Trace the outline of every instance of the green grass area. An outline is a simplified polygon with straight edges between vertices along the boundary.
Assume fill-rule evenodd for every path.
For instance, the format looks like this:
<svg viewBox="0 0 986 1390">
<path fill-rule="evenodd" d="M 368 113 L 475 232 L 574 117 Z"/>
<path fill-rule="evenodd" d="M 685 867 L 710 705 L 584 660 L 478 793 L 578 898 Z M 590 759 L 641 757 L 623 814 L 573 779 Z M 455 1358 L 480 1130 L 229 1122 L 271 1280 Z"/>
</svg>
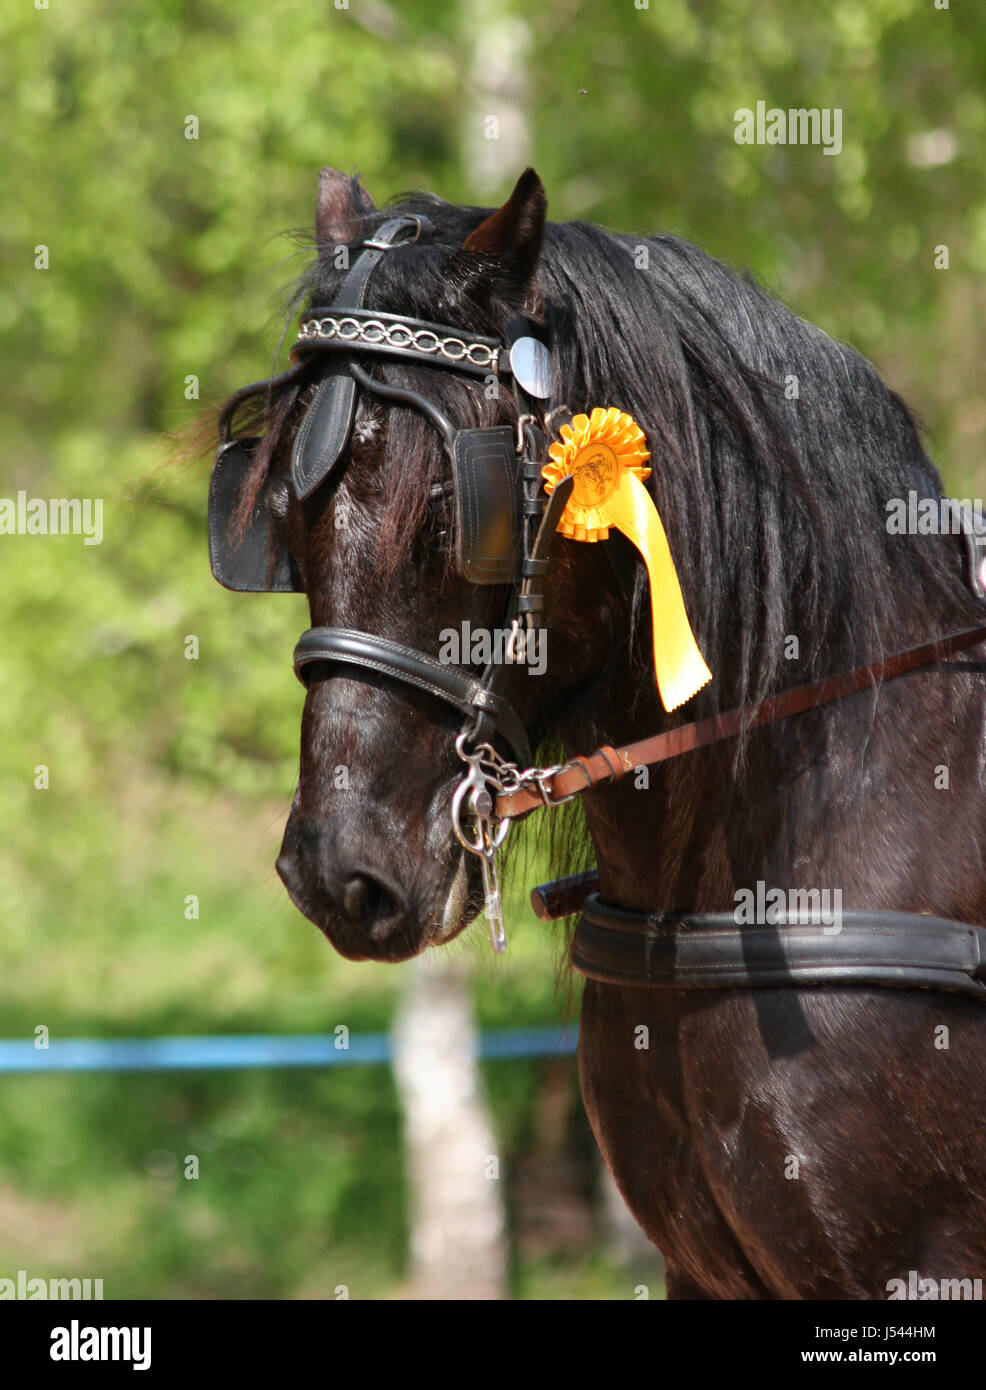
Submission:
<svg viewBox="0 0 986 1390">
<path fill-rule="evenodd" d="M 326 1069 L 0 1076 L 0 1272 L 102 1277 L 108 1298 L 329 1298 L 340 1283 L 355 1297 L 400 1298 L 406 1276 L 407 1206 L 398 1099 L 389 1067 L 355 1066 Z M 67 849 L 29 883 L 30 914 L 17 913 L 0 946 L 3 995 L 0 1035 L 29 1039 L 40 1024 L 55 1038 L 261 1032 L 329 1032 L 342 1022 L 355 1034 L 388 1029 L 402 985 L 402 968 L 344 962 L 290 904 L 272 869 L 287 805 L 223 796 L 146 775 L 135 797 L 125 787 L 95 807 L 39 802 L 65 829 Z M 494 959 L 481 922 L 446 949 L 470 960 L 478 1019 L 485 1028 L 557 1023 L 567 1015 L 566 993 L 557 989 L 558 937 L 532 917 L 519 882 L 506 894 L 510 947 L 506 958 Z M 606 1260 L 595 1240 L 587 1248 L 514 1258 L 515 1298 L 633 1298 L 631 1275 Z M 483 1064 L 513 1221 L 513 1167 L 533 1146 L 542 1063 L 518 1060 Z M 186 1155 L 198 1156 L 199 1177 L 185 1177 Z M 185 917 L 185 900 L 196 893 L 200 917 Z"/>
<path fill-rule="evenodd" d="M 353 1297 L 385 1295 L 400 1279 L 405 1236 L 399 1124 L 395 1092 L 386 1073 L 340 1068 L 330 1071 L 277 1071 L 135 1076 L 7 1077 L 0 1088 L 5 1206 L 9 1209 L 0 1240 L 0 1262 L 5 1269 L 101 1276 L 106 1297 L 163 1298 L 331 1297 L 336 1284 L 346 1283 Z M 199 1177 L 184 1177 L 188 1154 L 198 1156 Z"/>
<path fill-rule="evenodd" d="M 0 1273 L 101 1277 L 107 1298 L 331 1298 L 340 1284 L 356 1299 L 402 1296 L 407 1232 L 404 1172 L 396 1094 L 385 1068 L 131 1076 L 5 1077 L 0 1084 Z M 620 1266 L 594 1247 L 514 1260 L 513 1296 L 522 1299 L 635 1298 L 642 1283 L 652 1298 L 664 1296 L 656 1259 L 641 1273 Z M 497 1129 L 507 1133 L 521 1127 L 535 1095 L 536 1068 L 517 1061 L 507 1086 L 495 1088 Z M 189 1153 L 199 1159 L 198 1179 L 184 1177 Z M 504 1181 L 511 1184 L 509 1143 Z"/>
</svg>

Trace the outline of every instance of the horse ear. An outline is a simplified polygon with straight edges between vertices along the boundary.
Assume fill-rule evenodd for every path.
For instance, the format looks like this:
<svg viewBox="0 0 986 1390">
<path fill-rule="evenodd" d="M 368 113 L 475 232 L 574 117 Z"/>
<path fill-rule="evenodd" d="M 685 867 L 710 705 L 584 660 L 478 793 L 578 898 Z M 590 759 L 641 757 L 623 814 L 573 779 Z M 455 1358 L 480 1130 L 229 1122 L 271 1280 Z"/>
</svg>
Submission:
<svg viewBox="0 0 986 1390">
<path fill-rule="evenodd" d="M 315 224 L 316 238 L 319 247 L 349 243 L 359 239 L 360 219 L 376 211 L 371 197 L 360 184 L 358 176 L 348 176 L 335 169 L 326 167 L 320 170 L 318 196 Z"/>
<path fill-rule="evenodd" d="M 527 168 L 520 177 L 510 197 L 504 205 L 485 219 L 462 243 L 459 253 L 460 258 L 475 257 L 487 262 L 493 261 L 516 284 L 526 289 L 532 279 L 542 248 L 546 218 L 547 200 L 542 182 L 533 168 Z"/>
</svg>

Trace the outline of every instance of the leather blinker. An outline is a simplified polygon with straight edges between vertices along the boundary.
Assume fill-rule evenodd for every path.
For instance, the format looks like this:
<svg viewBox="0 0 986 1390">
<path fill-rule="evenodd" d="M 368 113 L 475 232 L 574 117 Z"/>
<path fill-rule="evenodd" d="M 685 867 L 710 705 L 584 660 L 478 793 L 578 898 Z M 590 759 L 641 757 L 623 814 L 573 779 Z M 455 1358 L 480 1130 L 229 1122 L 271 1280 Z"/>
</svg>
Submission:
<svg viewBox="0 0 986 1390">
<path fill-rule="evenodd" d="M 281 478 L 266 478 L 252 514 L 240 537 L 231 534 L 231 521 L 237 510 L 241 488 L 253 465 L 253 456 L 260 439 L 233 439 L 222 446 L 217 454 L 210 479 L 208 506 L 209 551 L 213 576 L 226 588 L 241 592 L 304 592 L 304 587 L 297 569 L 277 532 L 275 514 L 280 510 L 277 490 L 286 486 Z"/>
<path fill-rule="evenodd" d="M 456 557 L 460 574 L 474 584 L 489 585 L 515 582 L 522 540 L 522 525 L 514 431 L 510 426 L 457 430 L 454 436 L 452 450 L 454 499 L 456 512 Z"/>
</svg>

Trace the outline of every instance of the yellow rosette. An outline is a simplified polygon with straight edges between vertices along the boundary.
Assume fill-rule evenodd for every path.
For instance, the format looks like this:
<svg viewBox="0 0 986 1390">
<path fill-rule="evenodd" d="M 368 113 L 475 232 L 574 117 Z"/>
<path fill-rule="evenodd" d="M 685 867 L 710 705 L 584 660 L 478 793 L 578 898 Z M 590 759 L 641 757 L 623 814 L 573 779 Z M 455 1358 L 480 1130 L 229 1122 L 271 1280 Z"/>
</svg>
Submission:
<svg viewBox="0 0 986 1390">
<path fill-rule="evenodd" d="M 630 415 L 613 408 L 594 408 L 590 416 L 580 414 L 561 428 L 561 440 L 548 447 L 549 461 L 541 471 L 549 495 L 560 480 L 571 473 L 575 485 L 557 530 L 573 540 L 592 542 L 606 539 L 612 526 L 627 536 L 639 551 L 648 570 L 651 605 L 654 661 L 659 693 L 665 710 L 672 711 L 703 687 L 712 677 L 692 633 L 665 530 L 656 507 L 643 483 L 652 470 L 644 465 L 650 457 L 643 432 Z"/>
</svg>

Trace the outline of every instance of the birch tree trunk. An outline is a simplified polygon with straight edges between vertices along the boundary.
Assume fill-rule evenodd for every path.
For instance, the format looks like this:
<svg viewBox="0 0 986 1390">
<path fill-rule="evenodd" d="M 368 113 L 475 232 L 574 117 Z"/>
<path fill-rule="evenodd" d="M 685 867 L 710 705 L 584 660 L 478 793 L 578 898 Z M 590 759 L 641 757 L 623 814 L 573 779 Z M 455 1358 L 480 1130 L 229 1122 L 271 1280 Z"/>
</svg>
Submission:
<svg viewBox="0 0 986 1390">
<path fill-rule="evenodd" d="M 532 157 L 528 108 L 530 31 L 525 21 L 508 12 L 501 0 L 461 0 L 461 13 L 469 61 L 466 108 L 462 130 L 462 149 L 465 168 L 477 195 L 485 196 L 508 190 Z"/>
<path fill-rule="evenodd" d="M 441 949 L 406 967 L 407 985 L 395 1029 L 395 1072 L 403 1106 L 411 1212 L 411 1297 L 444 1299 L 497 1299 L 509 1296 L 505 1212 L 496 1147 L 477 1060 L 478 1042 L 470 1001 L 467 966 Z M 530 159 L 530 141 L 527 109 L 529 32 L 526 23 L 507 12 L 501 0 L 461 0 L 460 15 L 468 62 L 465 105 L 460 138 L 464 167 L 477 200 L 507 191 Z M 481 921 L 470 930 L 484 931 Z"/>
<path fill-rule="evenodd" d="M 411 1211 L 411 1297 L 426 1299 L 497 1299 L 507 1297 L 507 1252 L 499 1160 L 478 1063 L 478 1037 L 473 1018 L 465 965 L 431 952 L 404 967 L 410 978 L 395 1025 L 395 1073 L 404 1115 L 405 1149 Z"/>
</svg>

